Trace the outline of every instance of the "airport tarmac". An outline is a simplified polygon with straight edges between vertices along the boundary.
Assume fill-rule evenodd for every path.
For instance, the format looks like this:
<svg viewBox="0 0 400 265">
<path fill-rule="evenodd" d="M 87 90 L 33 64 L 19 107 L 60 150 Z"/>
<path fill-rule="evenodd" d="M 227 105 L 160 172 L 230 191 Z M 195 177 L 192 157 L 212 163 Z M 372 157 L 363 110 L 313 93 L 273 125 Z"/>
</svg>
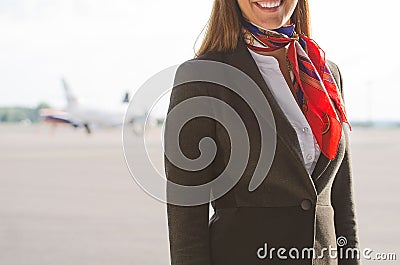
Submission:
<svg viewBox="0 0 400 265">
<path fill-rule="evenodd" d="M 95 130 L 92 135 L 86 135 L 82 129 L 75 130 L 69 127 L 52 128 L 44 125 L 38 126 L 0 125 L 0 265 L 11 265 L 162 265 L 169 264 L 167 229 L 165 205 L 149 196 L 138 186 L 130 175 L 123 154 L 121 129 Z M 397 252 L 397 260 L 400 260 L 400 243 L 396 241 L 400 236 L 400 177 L 397 166 L 400 149 L 400 129 L 387 129 L 355 128 L 351 134 L 351 147 L 357 216 L 361 248 L 369 248 L 376 252 Z M 155 139 L 153 144 L 150 140 L 150 152 L 158 153 L 162 149 L 157 144 L 161 133 L 157 130 L 150 131 L 150 139 Z M 398 261 L 369 261 L 363 260 L 363 264 L 399 264 Z M 156 156 L 156 163 L 161 163 L 161 156 Z M 144 159 L 138 155 L 137 159 Z"/>
</svg>

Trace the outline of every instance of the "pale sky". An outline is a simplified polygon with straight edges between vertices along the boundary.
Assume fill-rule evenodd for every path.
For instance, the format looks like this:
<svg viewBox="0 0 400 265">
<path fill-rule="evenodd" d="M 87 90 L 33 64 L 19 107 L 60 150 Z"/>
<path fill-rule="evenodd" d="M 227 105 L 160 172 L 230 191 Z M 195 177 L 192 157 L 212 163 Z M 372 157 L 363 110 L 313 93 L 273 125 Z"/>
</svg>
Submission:
<svg viewBox="0 0 400 265">
<path fill-rule="evenodd" d="M 113 0 L 0 0 L 0 106 L 7 105 L 34 106 L 40 102 L 47 102 L 56 107 L 63 107 L 65 99 L 59 78 L 65 76 L 77 95 L 100 106 L 118 102 L 126 90 L 133 91 L 154 74 L 170 66 L 181 63 L 193 57 L 193 47 L 196 39 L 208 19 L 213 0 L 206 0 L 191 2 L 180 0 L 161 1 Z M 325 50 L 327 57 L 339 65 L 344 79 L 345 98 L 350 120 L 395 120 L 400 121 L 400 112 L 396 109 L 400 96 L 400 88 L 397 81 L 400 53 L 396 43 L 399 39 L 395 21 L 400 5 L 398 1 L 388 0 L 383 6 L 372 0 L 310 0 L 313 30 L 313 39 Z"/>
</svg>

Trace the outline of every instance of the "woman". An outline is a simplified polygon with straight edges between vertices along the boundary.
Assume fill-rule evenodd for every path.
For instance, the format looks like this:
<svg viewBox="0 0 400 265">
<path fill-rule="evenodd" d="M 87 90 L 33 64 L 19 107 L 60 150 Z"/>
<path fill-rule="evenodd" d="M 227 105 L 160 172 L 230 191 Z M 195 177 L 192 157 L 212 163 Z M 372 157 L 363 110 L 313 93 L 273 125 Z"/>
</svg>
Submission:
<svg viewBox="0 0 400 265">
<path fill-rule="evenodd" d="M 206 60 L 220 62 L 234 67 L 246 74 L 256 83 L 268 101 L 274 116 L 277 134 L 275 154 L 270 168 L 261 184 L 254 191 L 248 188 L 262 148 L 260 144 L 260 132 L 251 109 L 233 94 L 217 85 L 206 82 L 179 83 L 187 71 L 177 70 L 176 85 L 172 91 L 169 113 L 180 103 L 192 98 L 203 96 L 218 98 L 233 107 L 244 122 L 250 139 L 250 154 L 247 166 L 238 183 L 224 195 L 211 202 L 215 212 L 209 221 L 209 202 L 193 206 L 167 205 L 171 257 L 172 265 L 297 264 L 360 264 L 357 255 L 358 241 L 349 150 L 347 121 L 342 95 L 342 81 L 339 70 L 335 64 L 325 60 L 322 50 L 310 38 L 310 30 L 308 0 L 215 0 L 206 35 L 195 61 Z M 201 170 L 193 171 L 180 168 L 170 161 L 171 157 L 165 159 L 166 178 L 175 183 L 190 186 L 203 184 L 217 177 L 227 164 L 230 157 L 229 131 L 216 120 L 197 116 L 185 124 L 179 135 L 179 146 L 183 154 L 191 160 L 200 156 L 199 143 L 204 137 L 213 137 L 218 149 L 212 164 Z M 173 142 L 168 140 L 173 126 L 168 116 L 165 132 L 166 151 Z M 177 195 L 168 190 L 167 196 Z"/>
</svg>

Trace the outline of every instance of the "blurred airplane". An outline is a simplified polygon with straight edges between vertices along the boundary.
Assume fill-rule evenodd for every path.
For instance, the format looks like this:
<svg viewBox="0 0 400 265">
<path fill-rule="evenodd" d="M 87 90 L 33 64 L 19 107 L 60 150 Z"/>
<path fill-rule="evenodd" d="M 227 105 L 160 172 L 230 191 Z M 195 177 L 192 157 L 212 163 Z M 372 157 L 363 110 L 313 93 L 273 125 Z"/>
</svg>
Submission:
<svg viewBox="0 0 400 265">
<path fill-rule="evenodd" d="M 121 126 L 124 120 L 126 111 L 130 100 L 128 91 L 124 96 L 120 104 L 111 108 L 97 108 L 82 104 L 71 90 L 65 79 L 61 79 L 65 93 L 67 105 L 65 110 L 63 111 L 51 109 L 42 109 L 40 113 L 41 119 L 45 122 L 55 124 L 69 124 L 76 128 L 79 127 L 84 127 L 87 133 L 90 134 L 95 126 L 106 127 L 112 127 Z M 136 115 L 128 118 L 128 126 L 132 126 L 132 129 L 135 134 L 141 134 L 147 117 L 147 112 L 145 112 L 141 115 Z M 149 119 L 150 125 L 153 122 Z"/>
</svg>

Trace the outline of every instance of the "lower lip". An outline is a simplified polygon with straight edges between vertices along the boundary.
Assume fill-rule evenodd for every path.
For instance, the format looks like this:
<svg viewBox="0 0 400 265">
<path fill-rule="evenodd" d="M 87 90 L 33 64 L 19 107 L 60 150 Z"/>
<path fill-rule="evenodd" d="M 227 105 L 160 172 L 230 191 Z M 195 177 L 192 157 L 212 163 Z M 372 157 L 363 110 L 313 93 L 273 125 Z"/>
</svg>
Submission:
<svg viewBox="0 0 400 265">
<path fill-rule="evenodd" d="M 282 5 L 283 1 L 281 1 L 280 5 L 276 7 L 270 8 L 264 8 L 260 6 L 257 2 L 255 3 L 254 4 L 260 9 L 265 12 L 276 12 Z"/>
</svg>

